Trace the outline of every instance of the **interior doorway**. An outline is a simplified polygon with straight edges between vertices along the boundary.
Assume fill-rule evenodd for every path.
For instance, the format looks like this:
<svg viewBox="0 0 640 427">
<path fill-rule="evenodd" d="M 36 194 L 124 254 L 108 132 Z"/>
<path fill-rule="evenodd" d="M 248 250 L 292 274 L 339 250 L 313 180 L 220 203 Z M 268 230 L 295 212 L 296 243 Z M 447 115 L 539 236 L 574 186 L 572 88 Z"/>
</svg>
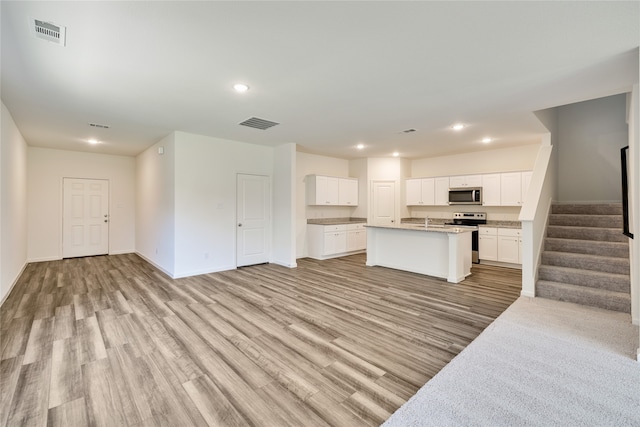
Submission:
<svg viewBox="0 0 640 427">
<path fill-rule="evenodd" d="M 271 226 L 270 213 L 271 209 L 270 202 L 270 180 L 268 176 L 244 174 L 237 174 L 237 181 L 236 214 L 237 218 L 236 249 L 237 247 L 236 262 L 237 267 L 265 263 L 270 261 L 270 234 Z"/>
<path fill-rule="evenodd" d="M 372 209 L 371 222 L 375 225 L 392 225 L 396 223 L 395 204 L 395 181 L 372 181 Z"/>
<path fill-rule="evenodd" d="M 62 254 L 63 258 L 67 258 L 100 255 L 109 254 L 109 180 L 96 179 L 63 178 L 63 217 Z"/>
</svg>

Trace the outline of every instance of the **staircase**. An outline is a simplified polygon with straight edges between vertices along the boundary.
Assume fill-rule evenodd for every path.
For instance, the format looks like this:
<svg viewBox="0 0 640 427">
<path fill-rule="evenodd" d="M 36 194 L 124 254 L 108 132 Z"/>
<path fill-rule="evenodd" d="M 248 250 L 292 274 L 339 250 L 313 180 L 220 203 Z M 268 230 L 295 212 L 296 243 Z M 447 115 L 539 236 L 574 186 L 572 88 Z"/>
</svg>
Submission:
<svg viewBox="0 0 640 427">
<path fill-rule="evenodd" d="M 536 296 L 629 313 L 631 312 L 628 238 L 622 234 L 622 204 L 601 204 L 599 205 L 553 205 L 549 220 L 542 259 L 538 272 L 538 280 L 536 286 Z"/>
</svg>

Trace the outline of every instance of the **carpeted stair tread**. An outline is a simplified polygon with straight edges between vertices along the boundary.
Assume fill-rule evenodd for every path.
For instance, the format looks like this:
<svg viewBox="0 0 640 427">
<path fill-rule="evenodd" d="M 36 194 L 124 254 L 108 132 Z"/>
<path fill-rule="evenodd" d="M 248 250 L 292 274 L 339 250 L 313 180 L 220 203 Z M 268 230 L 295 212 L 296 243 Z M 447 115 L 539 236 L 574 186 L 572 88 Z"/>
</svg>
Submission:
<svg viewBox="0 0 640 427">
<path fill-rule="evenodd" d="M 574 303 L 627 313 L 631 313 L 631 302 L 630 293 L 618 292 L 581 286 L 544 280 L 539 280 L 536 284 L 536 296 L 538 297 Z"/>
<path fill-rule="evenodd" d="M 628 238 L 622 234 L 622 228 L 579 227 L 552 225 L 547 226 L 547 236 L 553 238 L 563 238 L 581 240 L 593 240 L 615 242 L 627 242 Z"/>
<path fill-rule="evenodd" d="M 618 203 L 613 203 L 611 204 L 556 204 L 552 205 L 552 214 L 569 214 L 592 215 L 622 215 L 622 204 Z"/>
<path fill-rule="evenodd" d="M 605 289 L 617 292 L 630 292 L 630 280 L 629 275 L 608 273 L 565 267 L 546 265 L 541 265 L 538 271 L 540 280 L 545 280 L 601 289 Z"/>
<path fill-rule="evenodd" d="M 628 259 L 629 255 L 629 246 L 628 242 L 609 242 L 593 241 L 581 239 L 576 239 L 554 238 L 547 237 L 545 240 L 545 250 L 551 251 L 566 252 L 581 254 L 599 255 L 603 256 L 624 258 Z"/>
<path fill-rule="evenodd" d="M 572 214 L 551 214 L 549 218 L 549 225 L 569 226 L 580 227 L 592 227 L 613 228 L 622 229 L 623 225 L 623 220 L 621 215 L 594 215 Z"/>
<path fill-rule="evenodd" d="M 578 254 L 566 252 L 548 251 L 542 252 L 542 264 L 546 265 L 572 268 L 618 274 L 628 275 L 630 271 L 629 258 L 621 258 L 584 254 Z"/>
</svg>

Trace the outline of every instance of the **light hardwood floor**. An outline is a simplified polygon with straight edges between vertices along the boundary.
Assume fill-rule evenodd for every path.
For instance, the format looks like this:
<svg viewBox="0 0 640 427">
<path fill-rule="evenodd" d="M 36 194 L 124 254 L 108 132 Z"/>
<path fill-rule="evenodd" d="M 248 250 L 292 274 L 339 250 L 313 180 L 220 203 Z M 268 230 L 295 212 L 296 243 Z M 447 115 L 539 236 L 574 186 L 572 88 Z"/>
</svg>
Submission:
<svg viewBox="0 0 640 427">
<path fill-rule="evenodd" d="M 344 426 L 379 425 L 456 355 L 517 298 L 521 287 L 520 270 L 474 265 L 470 278 L 456 285 L 441 280 L 379 267 L 365 267 L 363 254 L 325 261 L 301 259 L 296 270 L 267 264 L 173 281 L 134 254 L 84 258 L 29 264 L 1 309 L 1 380 L 0 425 L 59 426 L 91 425 L 128 426 L 250 425 L 263 426 Z"/>
</svg>

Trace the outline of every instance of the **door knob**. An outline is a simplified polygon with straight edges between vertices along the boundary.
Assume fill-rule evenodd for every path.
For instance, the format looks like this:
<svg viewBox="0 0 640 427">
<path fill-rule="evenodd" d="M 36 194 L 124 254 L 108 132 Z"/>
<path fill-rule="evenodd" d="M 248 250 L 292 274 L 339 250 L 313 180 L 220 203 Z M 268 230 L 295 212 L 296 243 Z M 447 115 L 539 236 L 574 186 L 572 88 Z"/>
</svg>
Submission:
<svg viewBox="0 0 640 427">
<path fill-rule="evenodd" d="M 242 223 L 240 223 L 239 222 L 238 227 L 242 227 Z"/>
<path fill-rule="evenodd" d="M 107 218 L 108 216 L 108 214 L 104 214 L 104 217 Z"/>
</svg>

